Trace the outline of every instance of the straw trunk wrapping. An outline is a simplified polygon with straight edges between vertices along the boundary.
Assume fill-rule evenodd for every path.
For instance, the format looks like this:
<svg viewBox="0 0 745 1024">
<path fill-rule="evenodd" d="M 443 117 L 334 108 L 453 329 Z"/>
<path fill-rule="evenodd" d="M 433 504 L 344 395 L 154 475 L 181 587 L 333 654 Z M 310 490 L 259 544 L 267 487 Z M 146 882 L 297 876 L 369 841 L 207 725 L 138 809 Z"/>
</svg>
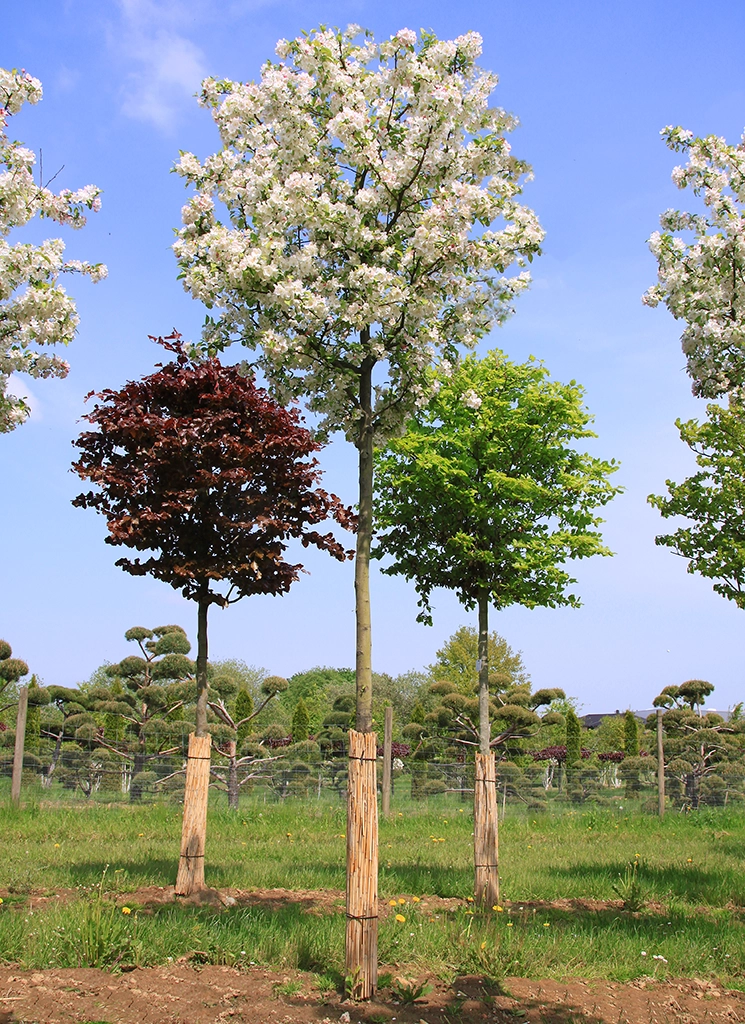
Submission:
<svg viewBox="0 0 745 1024">
<path fill-rule="evenodd" d="M 491 752 L 487 754 L 475 753 L 474 820 L 475 901 L 487 907 L 497 904 L 499 899 L 498 848 L 498 812 L 496 782 L 495 755 Z"/>
<path fill-rule="evenodd" d="M 350 729 L 349 736 L 349 759 L 347 835 L 346 970 L 352 997 L 356 999 L 371 999 L 377 985 L 378 875 L 378 830 L 376 772 L 377 737 L 375 733 L 361 733 Z"/>
<path fill-rule="evenodd" d="M 204 863 L 210 770 L 211 736 L 198 736 L 192 733 L 189 738 L 180 859 L 175 891 L 179 895 L 187 895 L 204 888 Z"/>
</svg>

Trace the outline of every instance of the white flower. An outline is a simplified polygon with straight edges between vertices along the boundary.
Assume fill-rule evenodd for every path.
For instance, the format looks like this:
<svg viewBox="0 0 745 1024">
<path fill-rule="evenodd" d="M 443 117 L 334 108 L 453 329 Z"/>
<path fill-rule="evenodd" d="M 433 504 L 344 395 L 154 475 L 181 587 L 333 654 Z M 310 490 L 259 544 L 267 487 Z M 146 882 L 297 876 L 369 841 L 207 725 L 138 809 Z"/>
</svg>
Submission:
<svg viewBox="0 0 745 1024">
<path fill-rule="evenodd" d="M 399 30 L 393 37 L 406 46 L 414 46 L 416 42 L 417 36 L 416 32 L 407 28 Z"/>
<path fill-rule="evenodd" d="M 463 403 L 471 409 L 478 410 L 482 404 L 482 400 L 471 388 L 465 392 L 462 398 Z"/>
</svg>

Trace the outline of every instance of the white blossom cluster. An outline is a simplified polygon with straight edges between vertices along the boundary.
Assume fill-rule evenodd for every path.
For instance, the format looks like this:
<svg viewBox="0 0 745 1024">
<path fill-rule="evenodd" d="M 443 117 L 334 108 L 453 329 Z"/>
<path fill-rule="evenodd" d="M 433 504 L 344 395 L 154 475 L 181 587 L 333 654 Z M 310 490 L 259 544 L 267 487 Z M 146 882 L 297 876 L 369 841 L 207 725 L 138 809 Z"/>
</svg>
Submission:
<svg viewBox="0 0 745 1024">
<path fill-rule="evenodd" d="M 505 137 L 517 121 L 488 102 L 498 79 L 477 66 L 482 38 L 474 31 L 449 42 L 405 29 L 379 44 L 352 25 L 344 32 L 321 29 L 276 46 L 280 62 L 266 62 L 258 82 L 204 81 L 201 98 L 219 127 L 223 149 L 204 160 L 183 152 L 176 169 L 196 190 L 184 209 L 175 249 L 186 289 L 215 311 L 208 319 L 204 340 L 218 349 L 237 339 L 260 352 L 260 361 L 282 395 L 310 395 L 309 406 L 323 415 L 325 430 L 343 429 L 355 441 L 360 425 L 359 368 L 375 365 L 374 421 L 378 438 L 388 436 L 430 394 L 432 375 L 425 372 L 439 354 L 456 360 L 459 345 L 469 347 L 511 312 L 514 297 L 530 283 L 525 265 L 538 251 L 544 234 L 534 213 L 516 201 L 529 168 L 513 156 Z M 229 213 L 229 223 L 219 220 L 220 203 Z"/>
<path fill-rule="evenodd" d="M 9 140 L 6 131 L 10 116 L 17 113 L 25 103 L 37 103 L 42 95 L 41 83 L 26 73 L 0 69 L 0 432 L 9 432 L 25 420 L 29 411 L 24 400 L 6 392 L 11 373 L 25 373 L 35 377 L 64 377 L 69 369 L 68 363 L 57 356 L 37 351 L 40 346 L 69 343 L 75 335 L 78 319 L 74 302 L 57 282 L 61 272 L 83 273 L 96 281 L 107 275 L 105 265 L 64 260 L 64 245 L 60 239 L 47 240 L 40 245 L 24 243 L 10 244 L 7 239 L 12 229 L 26 225 L 36 214 L 77 229 L 85 224 L 84 210 L 99 210 L 100 190 L 91 184 L 77 191 L 63 190 L 57 195 L 33 178 L 34 154 L 19 143 Z"/>
<path fill-rule="evenodd" d="M 652 307 L 663 301 L 672 314 L 686 324 L 681 340 L 695 394 L 707 397 L 717 397 L 745 384 L 745 175 L 745 136 L 736 148 L 719 137 L 694 138 L 693 133 L 678 127 L 667 126 L 661 133 L 670 149 L 686 154 L 687 163 L 673 170 L 673 181 L 680 189 L 689 188 L 702 200 L 703 212 L 695 213 L 668 210 L 661 217 L 661 232 L 655 232 L 649 240 L 649 245 L 658 262 L 658 283 L 646 292 L 642 300 Z"/>
</svg>

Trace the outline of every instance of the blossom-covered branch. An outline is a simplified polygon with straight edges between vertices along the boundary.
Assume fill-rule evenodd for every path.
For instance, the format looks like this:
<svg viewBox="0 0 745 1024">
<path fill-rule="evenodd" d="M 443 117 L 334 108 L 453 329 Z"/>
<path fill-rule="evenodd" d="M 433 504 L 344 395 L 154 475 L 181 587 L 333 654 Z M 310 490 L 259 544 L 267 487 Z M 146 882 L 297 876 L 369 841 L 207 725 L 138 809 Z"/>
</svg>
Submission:
<svg viewBox="0 0 745 1024">
<path fill-rule="evenodd" d="M 703 212 L 694 213 L 670 209 L 661 216 L 661 231 L 650 236 L 649 245 L 658 262 L 658 283 L 646 292 L 642 301 L 653 307 L 663 301 L 675 318 L 686 322 L 681 341 L 695 395 L 716 397 L 729 392 L 745 383 L 745 160 L 745 140 L 735 147 L 716 135 L 696 139 L 691 131 L 669 125 L 661 133 L 669 148 L 686 155 L 688 164 L 674 168 L 672 178 L 679 189 L 690 188 L 703 202 Z"/>
<path fill-rule="evenodd" d="M 42 181 L 34 182 L 35 155 L 18 142 L 10 140 L 6 133 L 9 118 L 20 110 L 25 103 L 36 104 L 42 97 L 41 83 L 24 71 L 10 71 L 0 68 L 0 432 L 8 432 L 22 423 L 30 412 L 25 400 L 7 392 L 10 374 L 23 373 L 33 377 L 65 377 L 70 365 L 59 356 L 38 351 L 39 347 L 70 342 L 76 333 L 78 318 L 74 301 L 59 283 L 61 273 L 83 273 L 96 282 L 107 275 L 105 265 L 64 259 L 64 243 L 58 239 L 47 240 L 38 245 L 26 243 L 11 244 L 6 240 L 12 229 L 25 226 L 36 214 L 77 229 L 86 223 L 85 211 L 100 209 L 100 190 L 92 184 L 73 192 L 67 189 L 55 194 Z"/>
</svg>

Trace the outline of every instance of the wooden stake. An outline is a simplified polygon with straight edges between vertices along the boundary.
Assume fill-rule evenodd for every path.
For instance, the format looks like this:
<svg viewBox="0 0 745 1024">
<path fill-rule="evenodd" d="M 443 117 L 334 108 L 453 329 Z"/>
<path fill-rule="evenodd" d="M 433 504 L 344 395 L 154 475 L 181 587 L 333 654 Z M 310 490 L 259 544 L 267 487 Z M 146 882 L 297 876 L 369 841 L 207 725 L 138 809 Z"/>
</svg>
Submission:
<svg viewBox="0 0 745 1024">
<path fill-rule="evenodd" d="M 349 730 L 349 762 L 347 824 L 346 962 L 347 987 L 353 999 L 371 999 L 377 987 L 378 877 L 378 831 L 376 777 L 377 735 L 371 732 L 363 733 Z"/>
<path fill-rule="evenodd" d="M 390 815 L 391 787 L 392 761 L 392 721 L 393 709 L 390 705 L 385 710 L 383 756 L 382 795 L 382 816 L 387 819 Z"/>
<path fill-rule="evenodd" d="M 192 733 L 189 738 L 180 858 L 175 890 L 176 894 L 185 896 L 205 888 L 204 875 L 204 865 L 208 796 L 209 790 L 211 735 L 199 736 Z"/>
<path fill-rule="evenodd" d="M 18 804 L 20 799 L 24 752 L 28 699 L 28 685 L 20 687 L 16 724 L 16 729 L 11 791 L 11 799 L 13 803 Z"/>
<path fill-rule="evenodd" d="M 496 780 L 495 753 L 485 754 L 475 753 L 474 818 L 474 847 L 475 881 L 474 893 L 475 901 L 485 907 L 493 907 L 499 900 L 498 847 L 498 810 Z"/>
<path fill-rule="evenodd" d="M 657 717 L 657 751 L 658 769 L 657 773 L 658 789 L 658 806 L 659 816 L 663 818 L 665 811 L 665 775 L 664 752 L 662 719 L 663 713 L 663 708 L 658 708 L 656 713 Z"/>
</svg>

